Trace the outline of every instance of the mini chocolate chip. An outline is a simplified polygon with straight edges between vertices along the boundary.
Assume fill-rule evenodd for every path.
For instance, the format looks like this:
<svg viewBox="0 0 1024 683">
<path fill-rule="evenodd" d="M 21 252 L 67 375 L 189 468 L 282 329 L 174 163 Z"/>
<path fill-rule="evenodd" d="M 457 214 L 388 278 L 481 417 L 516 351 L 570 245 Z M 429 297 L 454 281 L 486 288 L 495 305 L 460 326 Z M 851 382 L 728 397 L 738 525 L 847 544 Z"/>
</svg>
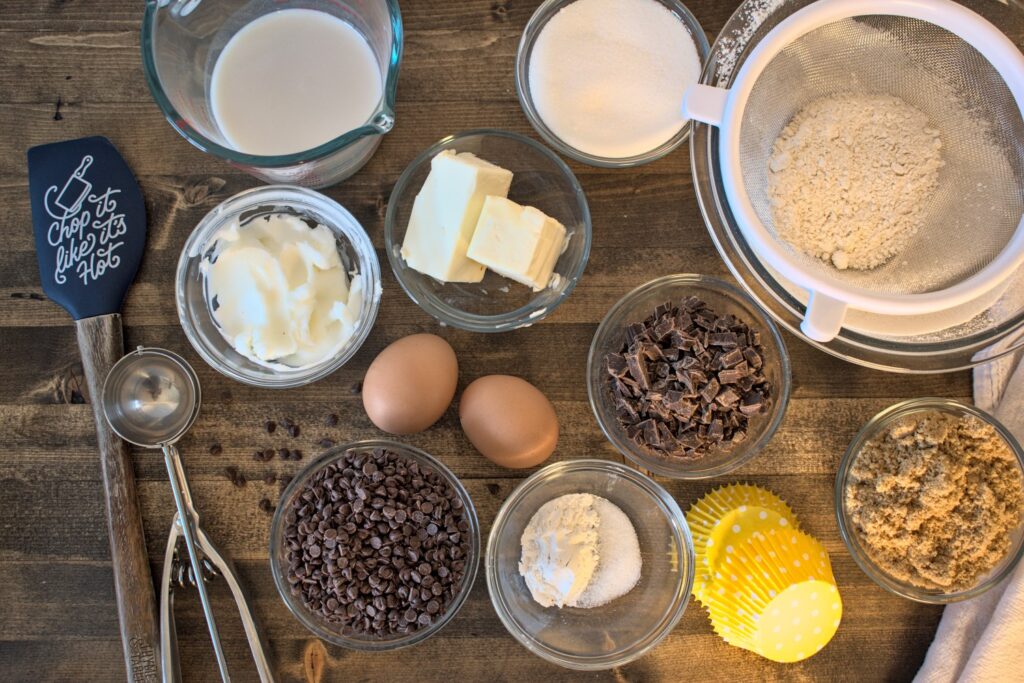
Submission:
<svg viewBox="0 0 1024 683">
<path fill-rule="evenodd" d="M 209 449 L 209 453 L 214 456 L 222 455 L 223 451 L 222 446 L 218 443 L 213 443 Z"/>
<path fill-rule="evenodd" d="M 267 419 L 264 423 L 264 427 L 265 431 L 269 434 L 273 434 L 277 428 L 277 424 L 274 420 Z"/>
<path fill-rule="evenodd" d="M 324 424 L 328 427 L 336 427 L 339 423 L 339 418 L 337 414 L 331 413 L 324 418 Z"/>
</svg>

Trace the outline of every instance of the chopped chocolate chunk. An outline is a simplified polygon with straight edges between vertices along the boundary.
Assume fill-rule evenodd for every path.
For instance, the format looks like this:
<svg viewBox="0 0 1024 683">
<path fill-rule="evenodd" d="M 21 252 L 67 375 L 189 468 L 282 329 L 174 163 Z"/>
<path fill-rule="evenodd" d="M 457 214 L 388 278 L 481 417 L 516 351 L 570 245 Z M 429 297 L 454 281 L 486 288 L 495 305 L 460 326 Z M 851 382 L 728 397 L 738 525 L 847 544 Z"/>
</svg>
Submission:
<svg viewBox="0 0 1024 683">
<path fill-rule="evenodd" d="M 737 403 L 740 399 L 740 395 L 736 393 L 734 389 L 730 387 L 728 387 L 719 392 L 715 399 L 715 400 L 724 407 L 730 407 Z"/>
<path fill-rule="evenodd" d="M 737 384 L 739 380 L 743 378 L 744 374 L 734 369 L 729 370 L 723 370 L 718 373 L 717 377 L 720 384 L 727 385 Z"/>
<path fill-rule="evenodd" d="M 719 380 L 713 378 L 699 390 L 700 395 L 705 403 L 709 403 L 714 400 L 717 395 L 720 388 Z"/>
<path fill-rule="evenodd" d="M 620 354 L 609 354 L 605 359 L 607 370 L 610 375 L 621 378 L 627 374 L 628 370 L 628 366 L 624 357 Z"/>
<path fill-rule="evenodd" d="M 732 349 L 738 346 L 737 334 L 730 332 L 716 332 L 709 335 L 709 345 Z"/>
<path fill-rule="evenodd" d="M 604 357 L 604 367 L 616 416 L 627 437 L 641 448 L 663 455 L 697 459 L 715 448 L 728 448 L 748 439 L 749 419 L 766 411 L 773 389 L 764 374 L 764 349 L 760 346 L 761 333 L 732 315 L 720 315 L 698 298 L 690 295 L 677 305 L 669 302 L 657 306 L 650 317 L 626 327 L 623 346 Z"/>
<path fill-rule="evenodd" d="M 650 387 L 647 365 L 636 353 L 628 353 L 625 357 L 629 370 L 630 375 L 641 389 L 649 389 Z"/>
<path fill-rule="evenodd" d="M 744 362 L 744 357 L 742 351 L 736 347 L 721 355 L 720 360 L 722 367 L 727 368 L 733 368 L 742 362 Z"/>
</svg>

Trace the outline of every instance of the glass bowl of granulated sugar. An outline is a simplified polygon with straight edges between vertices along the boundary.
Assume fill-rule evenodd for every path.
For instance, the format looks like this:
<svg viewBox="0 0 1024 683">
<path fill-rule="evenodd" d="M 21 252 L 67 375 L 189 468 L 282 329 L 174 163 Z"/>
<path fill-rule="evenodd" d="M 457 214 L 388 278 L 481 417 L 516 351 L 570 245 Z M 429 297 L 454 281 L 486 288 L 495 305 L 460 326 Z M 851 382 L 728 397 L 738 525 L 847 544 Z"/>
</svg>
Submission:
<svg viewBox="0 0 1024 683">
<path fill-rule="evenodd" d="M 523 646 L 541 658 L 573 670 L 601 670 L 621 666 L 647 653 L 665 638 L 682 617 L 688 603 L 694 576 L 694 549 L 686 519 L 671 495 L 653 480 L 633 468 L 611 461 L 584 458 L 549 465 L 528 478 L 510 494 L 496 516 L 487 545 L 485 571 L 492 604 L 504 626 Z M 591 530 L 597 538 L 586 539 Z"/>
<path fill-rule="evenodd" d="M 541 137 L 561 153 L 577 161 L 594 166 L 616 168 L 636 166 L 663 157 L 688 139 L 691 123 L 679 113 L 686 87 L 697 83 L 710 48 L 701 25 L 679 0 L 547 0 L 535 11 L 524 30 L 517 53 L 516 88 L 523 111 Z"/>
</svg>

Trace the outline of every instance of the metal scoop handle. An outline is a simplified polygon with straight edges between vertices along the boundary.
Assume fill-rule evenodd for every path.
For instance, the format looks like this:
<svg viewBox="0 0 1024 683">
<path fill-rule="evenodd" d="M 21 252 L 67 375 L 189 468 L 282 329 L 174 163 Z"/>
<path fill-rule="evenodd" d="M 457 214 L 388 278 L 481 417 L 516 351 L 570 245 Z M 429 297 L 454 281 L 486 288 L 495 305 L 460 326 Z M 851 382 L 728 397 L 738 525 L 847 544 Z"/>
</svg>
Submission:
<svg viewBox="0 0 1024 683">
<path fill-rule="evenodd" d="M 172 572 L 174 552 L 180 539 L 185 539 L 196 587 L 206 617 L 222 678 L 226 682 L 230 680 L 223 651 L 205 584 L 202 563 L 204 558 L 213 565 L 226 582 L 234 598 L 261 682 L 275 683 L 260 631 L 244 590 L 230 560 L 217 549 L 199 525 L 199 517 L 194 507 L 183 466 L 177 449 L 171 444 L 163 447 L 173 493 L 178 507 L 169 535 L 161 584 L 160 619 L 161 643 L 161 667 L 164 682 L 181 681 L 173 613 Z"/>
<path fill-rule="evenodd" d="M 247 595 L 236 574 L 230 558 L 221 554 L 201 528 L 195 526 L 195 539 L 206 560 L 210 562 L 225 579 L 237 605 L 242 623 L 260 679 L 262 683 L 275 683 L 275 678 L 267 656 L 261 630 L 249 605 Z M 161 582 L 160 615 L 161 666 L 163 681 L 167 683 L 180 683 L 181 679 L 173 608 L 174 562 L 175 551 L 182 537 L 180 519 L 176 514 L 169 534 Z M 196 579 L 196 584 L 204 582 Z"/>
<path fill-rule="evenodd" d="M 178 527 L 185 542 L 190 562 L 196 577 L 202 577 L 202 559 L 196 538 L 198 527 L 198 516 L 193 507 L 190 493 L 178 450 L 173 444 L 164 444 L 162 448 L 177 512 Z M 210 635 L 221 678 L 226 683 L 230 681 L 226 660 L 205 584 L 202 580 L 197 580 L 196 586 Z"/>
</svg>

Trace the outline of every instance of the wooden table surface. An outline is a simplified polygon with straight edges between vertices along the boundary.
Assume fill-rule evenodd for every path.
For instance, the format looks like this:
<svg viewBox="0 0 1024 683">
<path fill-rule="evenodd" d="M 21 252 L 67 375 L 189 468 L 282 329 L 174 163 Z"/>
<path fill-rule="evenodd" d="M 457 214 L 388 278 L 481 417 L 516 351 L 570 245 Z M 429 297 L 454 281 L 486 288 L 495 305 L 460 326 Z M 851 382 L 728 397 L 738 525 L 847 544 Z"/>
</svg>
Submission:
<svg viewBox="0 0 1024 683">
<path fill-rule="evenodd" d="M 833 479 L 838 460 L 855 431 L 877 411 L 903 398 L 926 395 L 970 398 L 970 375 L 896 376 L 845 364 L 787 335 L 794 370 L 792 400 L 778 435 L 752 463 L 720 480 L 690 483 L 662 480 L 684 509 L 715 485 L 740 479 L 769 487 L 791 503 L 805 527 L 828 547 L 846 610 L 838 635 L 820 655 L 785 667 L 722 643 L 694 603 L 668 638 L 647 656 L 618 670 L 582 675 L 562 670 L 530 654 L 507 634 L 492 610 L 482 574 L 462 611 L 442 633 L 420 646 L 390 654 L 362 654 L 323 644 L 295 622 L 276 594 L 267 561 L 270 516 L 257 507 L 261 497 L 276 501 L 279 485 L 263 483 L 266 475 L 294 473 L 305 463 L 253 462 L 253 449 L 277 444 L 302 447 L 308 460 L 323 436 L 339 441 L 381 436 L 367 420 L 354 387 L 377 352 L 403 335 L 430 330 L 448 339 L 460 356 L 460 387 L 484 373 L 517 373 L 539 387 L 554 403 L 563 431 L 554 460 L 588 457 L 621 458 L 601 435 L 587 402 L 584 358 L 598 321 L 621 295 L 653 277 L 676 271 L 729 277 L 704 228 L 692 188 L 687 148 L 633 171 L 610 171 L 572 164 L 588 196 L 593 216 L 593 249 L 583 281 L 565 304 L 540 324 L 513 333 L 483 336 L 441 327 L 404 296 L 383 255 L 383 218 L 391 188 L 406 163 L 433 141 L 464 128 L 495 127 L 536 136 L 518 106 L 512 77 L 516 45 L 537 0 L 402 0 L 406 37 L 395 126 L 369 165 L 351 179 L 325 191 L 360 219 L 376 246 L 384 269 L 384 298 L 375 330 L 354 359 L 330 378 L 303 388 L 274 392 L 241 385 L 218 375 L 192 351 L 178 324 L 173 298 L 173 276 L 181 245 L 200 218 L 218 203 L 258 182 L 193 148 L 168 126 L 145 87 L 138 48 L 142 3 L 137 0 L 4 0 L 0 17 L 0 204 L 5 210 L 6 247 L 0 250 L 0 670 L 5 680 L 103 681 L 124 679 L 92 419 L 70 317 L 40 291 L 31 227 L 24 152 L 30 145 L 94 134 L 109 136 L 141 180 L 149 217 L 148 251 L 123 308 L 127 348 L 149 344 L 182 352 L 199 372 L 205 399 L 200 418 L 181 446 L 205 529 L 236 560 L 267 633 L 282 681 L 666 680 L 907 680 L 919 667 L 941 612 L 885 593 L 858 569 L 840 541 L 833 511 Z M 455 405 L 434 428 L 407 440 L 437 455 L 462 478 L 474 499 L 486 535 L 498 507 L 525 474 L 498 468 L 477 454 L 459 430 Z M 173 505 L 160 455 L 136 450 L 134 462 L 154 576 L 158 576 Z M 214 681 L 216 670 L 195 594 L 179 594 L 177 616 L 185 681 Z M 254 679 L 245 641 L 222 583 L 213 589 L 226 649 L 238 680 Z M 692 0 L 689 5 L 713 39 L 736 5 L 732 1 Z M 304 427 L 297 441 L 261 432 L 263 419 L 289 417 Z M 233 486 L 223 472 L 234 465 L 249 479 L 244 487 Z M 336 429 L 321 426 L 331 411 L 343 416 Z M 223 444 L 223 454 L 210 454 L 213 443 Z"/>
</svg>

